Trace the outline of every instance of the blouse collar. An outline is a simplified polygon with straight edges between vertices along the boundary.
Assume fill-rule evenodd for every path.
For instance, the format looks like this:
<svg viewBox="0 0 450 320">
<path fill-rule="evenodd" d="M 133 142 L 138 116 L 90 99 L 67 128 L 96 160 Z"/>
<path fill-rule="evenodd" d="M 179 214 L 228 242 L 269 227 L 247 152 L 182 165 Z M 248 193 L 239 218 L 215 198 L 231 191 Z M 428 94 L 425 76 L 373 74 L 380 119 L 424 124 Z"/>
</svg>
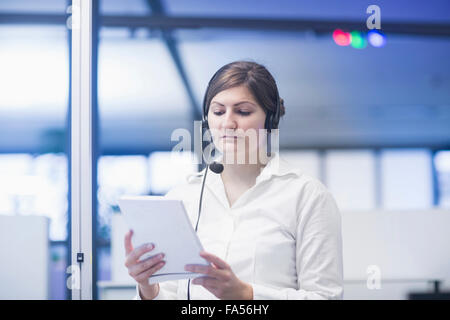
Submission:
<svg viewBox="0 0 450 320">
<path fill-rule="evenodd" d="M 276 152 L 263 169 L 256 179 L 255 185 L 251 189 L 255 188 L 264 181 L 269 180 L 273 177 L 289 175 L 295 175 L 299 176 L 300 172 L 282 159 L 280 157 Z M 210 171 L 205 182 L 205 186 L 217 197 L 224 207 L 230 209 L 240 207 L 250 191 L 248 189 L 230 208 L 226 194 L 224 185 L 220 174 L 216 174 Z M 201 184 L 204 173 L 206 168 L 200 172 L 189 174 L 187 178 L 188 183 Z"/>
<path fill-rule="evenodd" d="M 295 175 L 300 176 L 300 173 L 299 169 L 286 162 L 281 156 L 280 158 L 279 152 L 275 152 L 274 155 L 268 162 L 256 179 L 256 183 L 266 180 L 268 180 L 274 176 L 283 176 L 291 174 Z M 186 177 L 187 182 L 190 183 L 202 178 L 206 169 L 204 168 L 202 171 L 188 174 Z M 210 175 L 213 176 L 220 177 L 220 174 L 215 174 L 209 171 L 208 178 Z M 222 155 L 215 160 L 220 162 Z M 209 180 L 207 177 L 207 182 L 205 182 L 207 185 Z"/>
</svg>

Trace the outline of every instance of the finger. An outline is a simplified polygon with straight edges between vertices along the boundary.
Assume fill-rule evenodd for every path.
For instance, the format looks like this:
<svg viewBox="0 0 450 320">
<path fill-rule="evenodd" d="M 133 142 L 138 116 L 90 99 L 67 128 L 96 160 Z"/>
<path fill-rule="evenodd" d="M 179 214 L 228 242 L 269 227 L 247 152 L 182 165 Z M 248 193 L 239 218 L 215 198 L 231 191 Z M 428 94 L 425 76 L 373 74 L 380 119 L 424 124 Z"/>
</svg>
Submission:
<svg viewBox="0 0 450 320">
<path fill-rule="evenodd" d="M 138 259 L 144 254 L 154 249 L 154 244 L 145 244 L 136 249 L 135 249 L 127 256 L 125 265 L 128 267 L 135 264 Z"/>
<path fill-rule="evenodd" d="M 211 262 L 215 265 L 220 269 L 228 269 L 230 268 L 228 264 L 224 261 L 218 257 L 212 254 L 205 251 L 201 251 L 203 252 L 200 252 L 200 256 L 204 258 L 209 262 Z"/>
<path fill-rule="evenodd" d="M 156 255 L 155 255 L 140 262 L 136 264 L 129 268 L 129 272 L 130 276 L 134 277 L 147 270 L 155 265 L 161 261 L 164 257 L 164 253 L 160 253 Z"/>
<path fill-rule="evenodd" d="M 134 231 L 130 230 L 126 233 L 124 240 L 124 245 L 126 253 L 126 255 L 128 255 L 133 251 L 133 247 L 131 241 L 132 236 L 133 232 Z"/>
<path fill-rule="evenodd" d="M 165 265 L 165 261 L 162 261 L 160 262 L 148 270 L 145 271 L 136 276 L 135 279 L 138 283 L 141 283 L 147 280 L 151 276 L 159 270 Z"/>
<path fill-rule="evenodd" d="M 204 274 L 210 277 L 215 278 L 222 278 L 223 276 L 223 271 L 222 271 L 211 266 L 195 265 L 186 265 L 184 270 L 196 273 Z"/>
</svg>

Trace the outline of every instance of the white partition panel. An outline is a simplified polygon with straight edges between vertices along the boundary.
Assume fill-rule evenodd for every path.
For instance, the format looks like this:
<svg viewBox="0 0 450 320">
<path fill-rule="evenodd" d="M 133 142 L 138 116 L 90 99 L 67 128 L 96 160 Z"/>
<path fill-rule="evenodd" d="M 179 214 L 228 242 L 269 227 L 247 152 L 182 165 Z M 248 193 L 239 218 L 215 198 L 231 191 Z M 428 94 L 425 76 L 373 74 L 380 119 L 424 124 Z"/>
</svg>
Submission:
<svg viewBox="0 0 450 320">
<path fill-rule="evenodd" d="M 49 220 L 47 217 L 35 216 L 4 216 L 0 215 L 0 255 L 1 259 L 0 268 L 0 300 L 38 299 L 41 300 L 49 299 Z"/>
<path fill-rule="evenodd" d="M 347 285 L 354 286 L 359 283 L 359 296 L 355 296 L 355 291 L 352 298 L 366 298 L 371 297 L 388 299 L 395 298 L 407 298 L 406 293 L 421 288 L 422 291 L 430 287 L 427 281 L 436 280 L 442 281 L 442 287 L 449 291 L 450 287 L 450 235 L 448 231 L 450 224 L 450 210 L 433 210 L 411 211 L 400 211 L 342 212 L 344 268 L 344 275 Z M 367 280 L 371 277 L 370 283 L 375 278 L 379 272 L 381 288 L 367 287 Z M 402 285 L 402 292 L 398 291 Z M 400 292 L 404 296 L 399 296 Z"/>
<path fill-rule="evenodd" d="M 433 287 L 430 281 L 440 279 L 443 290 L 450 290 L 450 234 L 448 230 L 450 223 L 450 210 L 425 210 L 421 211 L 342 211 L 343 254 L 344 258 L 344 299 L 407 299 L 409 293 L 413 291 L 431 291 Z M 117 214 L 113 216 L 112 227 L 112 280 L 101 284 L 104 293 L 117 298 L 126 297 L 131 298 L 133 294 L 126 295 L 125 291 L 134 287 L 134 281 L 128 274 L 124 264 L 125 255 L 123 245 L 123 238 L 126 231 L 126 226 L 121 215 Z M 376 276 L 374 269 L 379 267 L 380 275 L 380 289 L 366 285 L 369 278 Z"/>
</svg>

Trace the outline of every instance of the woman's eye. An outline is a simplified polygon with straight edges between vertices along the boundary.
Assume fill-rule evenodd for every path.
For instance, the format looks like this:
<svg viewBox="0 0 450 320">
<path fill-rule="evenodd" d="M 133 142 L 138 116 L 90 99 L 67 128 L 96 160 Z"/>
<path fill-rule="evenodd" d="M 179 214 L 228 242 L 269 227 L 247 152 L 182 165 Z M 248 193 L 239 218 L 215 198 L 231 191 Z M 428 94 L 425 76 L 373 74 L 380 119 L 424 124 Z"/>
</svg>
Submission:
<svg viewBox="0 0 450 320">
<path fill-rule="evenodd" d="M 251 112 L 243 111 L 238 111 L 238 115 L 239 114 L 243 116 L 247 116 L 251 114 Z M 214 112 L 213 113 L 213 114 L 219 116 L 225 113 L 221 111 L 216 111 Z"/>
</svg>

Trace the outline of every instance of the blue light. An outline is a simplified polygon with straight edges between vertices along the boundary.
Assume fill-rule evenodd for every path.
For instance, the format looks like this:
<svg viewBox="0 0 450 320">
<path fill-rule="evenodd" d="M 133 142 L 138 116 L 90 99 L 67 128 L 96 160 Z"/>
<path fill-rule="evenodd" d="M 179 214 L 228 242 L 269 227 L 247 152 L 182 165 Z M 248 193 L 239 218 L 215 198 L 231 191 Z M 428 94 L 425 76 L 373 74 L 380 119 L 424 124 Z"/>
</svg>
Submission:
<svg viewBox="0 0 450 320">
<path fill-rule="evenodd" d="M 371 30 L 368 34 L 368 42 L 374 47 L 383 47 L 386 43 L 386 38 L 383 34 L 376 30 Z"/>
</svg>

